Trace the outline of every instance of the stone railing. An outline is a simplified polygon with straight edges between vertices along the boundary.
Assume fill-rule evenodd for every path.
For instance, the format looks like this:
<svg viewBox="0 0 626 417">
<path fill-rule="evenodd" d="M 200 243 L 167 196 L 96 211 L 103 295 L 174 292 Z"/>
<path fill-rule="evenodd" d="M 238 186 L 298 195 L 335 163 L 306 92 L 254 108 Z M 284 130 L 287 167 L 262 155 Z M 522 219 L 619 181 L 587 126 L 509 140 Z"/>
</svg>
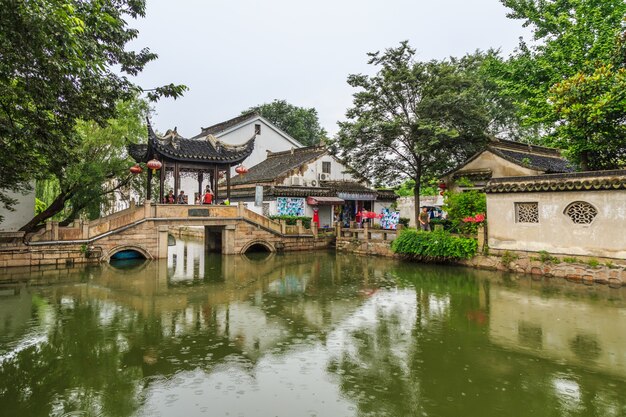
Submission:
<svg viewBox="0 0 626 417">
<path fill-rule="evenodd" d="M 242 219 L 259 226 L 273 233 L 285 235 L 319 235 L 328 236 L 335 233 L 335 229 L 319 229 L 313 224 L 311 228 L 305 228 L 299 219 L 294 227 L 286 225 L 285 221 L 276 221 L 250 210 L 241 203 L 233 206 L 211 205 L 197 205 L 153 204 L 149 202 L 137 207 L 132 202 L 129 208 L 93 221 L 77 221 L 70 227 L 59 227 L 58 222 L 47 222 L 45 228 L 30 237 L 30 242 L 87 240 L 130 225 L 145 219 L 165 219 L 180 220 L 197 218 L 201 221 L 205 218 L 222 219 L 230 221 Z"/>
<path fill-rule="evenodd" d="M 344 228 L 338 223 L 335 227 L 335 232 L 338 240 L 360 240 L 367 241 L 371 240 L 388 241 L 394 240 L 399 234 L 403 227 L 402 225 L 398 225 L 397 229 L 382 229 L 370 228 L 368 224 L 365 224 L 364 227 L 358 227 L 352 222 L 349 228 Z"/>
</svg>

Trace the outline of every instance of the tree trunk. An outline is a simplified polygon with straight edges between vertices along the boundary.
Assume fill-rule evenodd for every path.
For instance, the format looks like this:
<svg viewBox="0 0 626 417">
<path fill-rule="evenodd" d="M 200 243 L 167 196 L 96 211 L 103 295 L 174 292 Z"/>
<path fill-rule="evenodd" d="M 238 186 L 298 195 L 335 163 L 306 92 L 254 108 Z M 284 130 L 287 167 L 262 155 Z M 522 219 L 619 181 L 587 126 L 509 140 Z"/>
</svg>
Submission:
<svg viewBox="0 0 626 417">
<path fill-rule="evenodd" d="M 71 197 L 71 193 L 65 193 L 61 192 L 55 199 L 44 211 L 37 215 L 32 219 L 25 225 L 18 230 L 28 233 L 32 232 L 36 230 L 38 225 L 44 221 L 52 217 L 63 210 L 65 206 L 66 201 Z"/>
<path fill-rule="evenodd" d="M 415 187 L 414 188 L 414 203 L 415 201 L 414 210 L 415 220 L 416 230 L 420 230 L 419 216 L 420 210 L 420 182 L 421 178 L 419 176 L 414 179 L 416 183 Z"/>
<path fill-rule="evenodd" d="M 581 152 L 580 159 L 580 167 L 582 171 L 589 171 L 589 152 L 585 150 Z"/>
</svg>

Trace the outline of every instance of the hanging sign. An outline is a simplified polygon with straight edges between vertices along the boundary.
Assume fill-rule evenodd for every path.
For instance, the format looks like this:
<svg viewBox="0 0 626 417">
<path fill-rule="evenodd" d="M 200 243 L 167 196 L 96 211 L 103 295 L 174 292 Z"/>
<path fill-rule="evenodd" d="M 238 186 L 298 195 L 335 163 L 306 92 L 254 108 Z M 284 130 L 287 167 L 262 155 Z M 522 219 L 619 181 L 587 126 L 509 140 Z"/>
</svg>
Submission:
<svg viewBox="0 0 626 417">
<path fill-rule="evenodd" d="M 263 186 L 261 185 L 257 185 L 255 189 L 255 206 L 260 207 L 262 206 L 263 202 Z"/>
</svg>

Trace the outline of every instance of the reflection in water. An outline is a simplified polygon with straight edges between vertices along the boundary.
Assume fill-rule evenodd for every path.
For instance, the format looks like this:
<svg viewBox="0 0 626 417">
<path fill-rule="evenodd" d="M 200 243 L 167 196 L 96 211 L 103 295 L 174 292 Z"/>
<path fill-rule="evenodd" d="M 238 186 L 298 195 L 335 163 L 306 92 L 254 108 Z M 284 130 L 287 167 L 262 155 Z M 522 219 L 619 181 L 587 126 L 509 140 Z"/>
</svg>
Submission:
<svg viewBox="0 0 626 417">
<path fill-rule="evenodd" d="M 109 266 L 69 270 L 15 271 L 0 277 L 0 294 L 0 415 L 14 416 L 60 416 L 73 411 L 95 416 L 239 416 L 557 416 L 626 416 L 626 360 L 624 351 L 626 303 L 623 290 L 590 289 L 568 284 L 558 285 L 457 268 L 421 266 L 384 259 L 372 259 L 328 253 L 299 253 L 258 257 L 205 255 L 201 243 L 178 241 L 164 262 L 148 262 L 132 268 Z"/>
</svg>

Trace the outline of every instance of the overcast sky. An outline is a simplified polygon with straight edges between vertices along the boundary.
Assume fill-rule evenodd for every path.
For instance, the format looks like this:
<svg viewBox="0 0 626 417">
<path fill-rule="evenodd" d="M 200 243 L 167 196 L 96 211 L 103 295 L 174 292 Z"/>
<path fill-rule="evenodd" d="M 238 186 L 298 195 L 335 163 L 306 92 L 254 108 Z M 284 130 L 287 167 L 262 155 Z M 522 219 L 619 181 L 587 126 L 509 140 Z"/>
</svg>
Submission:
<svg viewBox="0 0 626 417">
<path fill-rule="evenodd" d="M 500 0 L 321 0 L 311 1 L 287 0 L 147 0 L 147 18 L 132 23 L 140 32 L 139 40 L 132 45 L 136 49 L 147 45 L 160 59 L 149 64 L 137 80 L 142 87 L 149 88 L 174 82 L 187 85 L 190 89 L 181 100 L 164 99 L 155 106 L 154 127 L 161 131 L 177 126 L 183 136 L 190 137 L 205 127 L 233 117 L 249 107 L 277 99 L 284 99 L 297 106 L 314 107 L 318 110 L 321 125 L 333 135 L 337 130 L 337 120 L 344 120 L 345 111 L 351 105 L 353 89 L 346 84 L 346 77 L 352 73 L 374 73 L 374 67 L 366 65 L 366 53 L 396 46 L 403 40 L 408 40 L 417 51 L 417 58 L 421 60 L 440 59 L 450 56 L 459 56 L 477 49 L 500 48 L 504 55 L 510 54 L 517 45 L 519 36 L 525 33 L 520 21 L 508 19 Z"/>
</svg>

